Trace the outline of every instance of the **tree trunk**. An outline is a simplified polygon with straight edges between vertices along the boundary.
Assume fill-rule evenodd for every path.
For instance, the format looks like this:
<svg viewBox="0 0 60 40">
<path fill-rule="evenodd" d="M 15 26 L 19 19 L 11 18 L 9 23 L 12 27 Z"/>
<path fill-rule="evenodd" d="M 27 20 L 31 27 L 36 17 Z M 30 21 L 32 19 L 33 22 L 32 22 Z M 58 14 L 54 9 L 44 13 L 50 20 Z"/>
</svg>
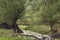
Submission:
<svg viewBox="0 0 60 40">
<path fill-rule="evenodd" d="M 16 23 L 13 23 L 12 26 L 15 33 L 18 32 L 19 33 L 23 33 L 23 32 L 18 26 Z"/>
<path fill-rule="evenodd" d="M 18 26 L 16 23 L 16 22 L 18 18 L 18 16 L 16 16 L 13 20 L 13 24 L 12 25 L 14 32 L 23 33 L 23 32 Z"/>
<path fill-rule="evenodd" d="M 51 29 L 51 33 L 53 30 L 53 25 L 51 23 L 51 28 L 50 26 Z"/>
<path fill-rule="evenodd" d="M 18 26 L 16 23 L 16 22 L 18 18 L 18 16 L 14 18 L 13 21 L 12 27 L 13 27 L 14 32 L 23 33 L 23 32 Z"/>
<path fill-rule="evenodd" d="M 22 9 L 20 8 L 16 10 L 17 12 L 16 11 L 17 14 L 13 20 L 13 24 L 12 25 L 14 32 L 23 33 L 23 32 L 18 26 L 16 23 L 17 20 L 19 16 L 19 14 L 23 12 L 24 10 L 24 6 Z M 21 10 L 20 11 L 20 9 L 21 9 Z"/>
</svg>

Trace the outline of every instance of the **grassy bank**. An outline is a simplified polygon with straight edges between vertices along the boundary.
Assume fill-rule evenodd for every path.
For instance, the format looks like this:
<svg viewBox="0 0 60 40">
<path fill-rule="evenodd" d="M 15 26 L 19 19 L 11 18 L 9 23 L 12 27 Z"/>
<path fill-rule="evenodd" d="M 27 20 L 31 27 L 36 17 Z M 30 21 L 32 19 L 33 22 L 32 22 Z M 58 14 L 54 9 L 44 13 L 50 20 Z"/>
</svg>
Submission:
<svg viewBox="0 0 60 40">
<path fill-rule="evenodd" d="M 20 36 L 20 37 L 16 35 L 12 35 L 14 34 L 12 30 L 10 29 L 11 30 L 7 29 L 0 29 L 0 40 L 33 40 L 28 37 Z"/>
</svg>

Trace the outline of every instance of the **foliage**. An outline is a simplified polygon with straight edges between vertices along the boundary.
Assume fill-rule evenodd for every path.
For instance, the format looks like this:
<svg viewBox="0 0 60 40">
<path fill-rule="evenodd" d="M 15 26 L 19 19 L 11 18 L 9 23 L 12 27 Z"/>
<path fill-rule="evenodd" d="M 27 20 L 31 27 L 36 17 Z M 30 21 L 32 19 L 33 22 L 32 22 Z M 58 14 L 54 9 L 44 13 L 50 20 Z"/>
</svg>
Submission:
<svg viewBox="0 0 60 40">
<path fill-rule="evenodd" d="M 41 15 L 42 19 L 42 21 L 47 22 L 45 23 L 49 23 L 53 22 L 53 24 L 57 23 L 58 21 L 59 19 L 60 21 L 59 16 L 60 18 L 59 14 L 60 15 L 58 11 L 59 6 L 57 6 L 58 4 L 57 5 L 58 2 L 54 4 L 54 0 L 53 3 L 49 6 L 48 7 L 49 4 L 43 8 Z M 52 6 L 52 4 L 53 4 L 53 5 Z"/>
<path fill-rule="evenodd" d="M 17 17 L 15 16 L 20 16 L 18 15 L 23 13 L 19 13 L 23 10 L 21 9 L 24 9 L 24 5 L 25 1 L 23 0 L 0 0 L 0 22 L 4 22 L 7 23 L 11 25 L 13 20 L 15 20 L 13 19 Z"/>
</svg>

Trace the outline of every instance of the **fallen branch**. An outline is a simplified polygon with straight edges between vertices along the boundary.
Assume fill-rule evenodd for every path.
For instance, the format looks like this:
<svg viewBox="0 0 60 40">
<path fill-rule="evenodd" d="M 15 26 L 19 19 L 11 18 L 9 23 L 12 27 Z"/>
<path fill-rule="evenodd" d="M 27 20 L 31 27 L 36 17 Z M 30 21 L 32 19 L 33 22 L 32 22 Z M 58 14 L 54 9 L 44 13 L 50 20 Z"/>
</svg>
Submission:
<svg viewBox="0 0 60 40">
<path fill-rule="evenodd" d="M 43 40 L 33 35 L 30 35 L 26 34 L 28 35 L 22 34 L 19 35 L 23 36 L 32 37 L 32 39 L 34 39 Z"/>
<path fill-rule="evenodd" d="M 33 39 L 42 40 L 51 40 L 51 37 L 48 35 L 43 34 L 45 35 L 37 33 L 34 32 L 24 31 L 23 31 L 25 33 L 19 34 L 22 36 L 32 37 Z"/>
</svg>

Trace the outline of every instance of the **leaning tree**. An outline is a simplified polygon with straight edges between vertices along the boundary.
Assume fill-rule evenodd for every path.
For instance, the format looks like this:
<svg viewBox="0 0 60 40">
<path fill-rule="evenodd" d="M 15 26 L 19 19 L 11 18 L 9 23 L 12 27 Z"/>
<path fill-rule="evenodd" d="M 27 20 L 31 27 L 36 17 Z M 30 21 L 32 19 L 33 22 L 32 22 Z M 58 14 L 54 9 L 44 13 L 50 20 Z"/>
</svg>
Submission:
<svg viewBox="0 0 60 40">
<path fill-rule="evenodd" d="M 20 29 L 19 28 L 17 24 L 16 23 L 16 22 L 18 18 L 19 14 L 22 14 L 24 10 L 24 8 L 25 0 L 0 0 L 0 25 L 3 23 L 5 23 L 10 26 L 7 27 L 11 26 L 9 27 L 13 27 L 11 28 L 15 31 L 14 32 L 22 33 L 23 31 Z"/>
</svg>

